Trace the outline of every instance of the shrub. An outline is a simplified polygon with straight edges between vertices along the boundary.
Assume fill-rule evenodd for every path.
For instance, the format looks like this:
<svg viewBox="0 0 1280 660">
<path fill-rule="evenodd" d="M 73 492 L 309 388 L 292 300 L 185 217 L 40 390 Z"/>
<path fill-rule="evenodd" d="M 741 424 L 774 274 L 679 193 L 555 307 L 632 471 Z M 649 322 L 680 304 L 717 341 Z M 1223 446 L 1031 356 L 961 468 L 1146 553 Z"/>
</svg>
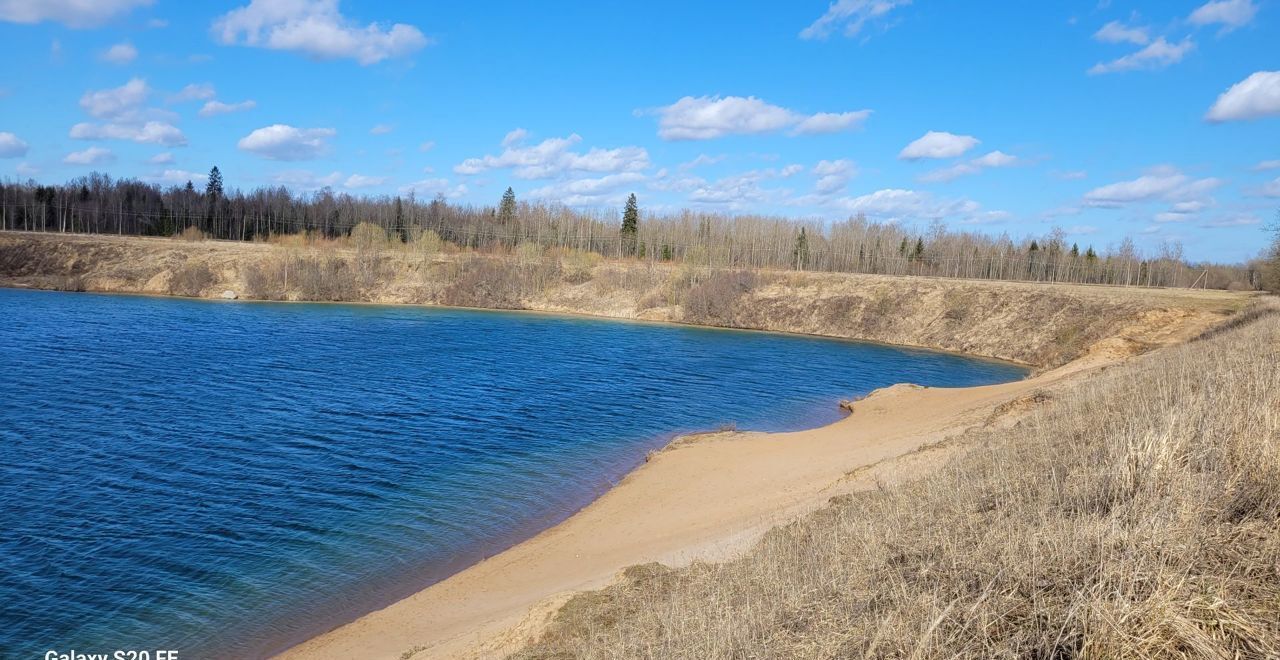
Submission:
<svg viewBox="0 0 1280 660">
<path fill-rule="evenodd" d="M 204 262 L 193 263 L 189 261 L 173 273 L 169 285 L 171 294 L 190 297 L 198 297 L 210 286 L 214 283 L 216 278 L 214 274 Z"/>
<path fill-rule="evenodd" d="M 711 325 L 731 325 L 738 314 L 737 305 L 740 298 L 756 286 L 757 280 L 755 272 L 736 270 L 734 271 L 714 271 L 705 279 L 691 288 L 684 296 L 682 313 L 683 319 L 688 322 Z"/>
<path fill-rule="evenodd" d="M 196 242 L 206 240 L 208 235 L 197 227 L 195 226 L 188 226 L 179 233 L 175 234 L 174 237 L 179 240 L 191 242 Z"/>
</svg>

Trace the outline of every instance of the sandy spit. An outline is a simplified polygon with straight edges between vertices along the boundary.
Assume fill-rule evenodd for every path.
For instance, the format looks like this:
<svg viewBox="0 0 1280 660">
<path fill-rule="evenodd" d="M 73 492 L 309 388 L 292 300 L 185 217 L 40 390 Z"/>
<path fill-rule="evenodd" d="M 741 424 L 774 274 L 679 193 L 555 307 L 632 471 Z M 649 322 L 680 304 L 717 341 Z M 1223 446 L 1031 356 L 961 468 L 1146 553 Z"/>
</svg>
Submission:
<svg viewBox="0 0 1280 660">
<path fill-rule="evenodd" d="M 886 468 L 876 477 L 891 480 L 926 474 L 949 454 L 938 451 L 932 460 L 915 452 L 1022 410 L 1038 390 L 1075 382 L 1130 356 L 1104 341 L 1092 352 L 1065 366 L 1021 381 L 973 388 L 924 388 L 903 384 L 880 390 L 855 404 L 853 414 L 824 428 L 790 433 L 718 433 L 676 440 L 599 499 L 559 525 L 409 597 L 288 650 L 278 658 L 398 658 L 414 648 L 413 659 L 495 657 L 518 649 L 537 637 L 550 615 L 575 592 L 598 588 L 614 580 L 626 566 L 656 561 L 672 565 L 730 557 L 754 543 L 766 530 L 821 507 L 833 496 L 868 487 L 865 467 Z M 1162 338 L 1164 343 L 1181 341 L 1203 329 L 1212 319 L 1197 316 Z"/>
</svg>

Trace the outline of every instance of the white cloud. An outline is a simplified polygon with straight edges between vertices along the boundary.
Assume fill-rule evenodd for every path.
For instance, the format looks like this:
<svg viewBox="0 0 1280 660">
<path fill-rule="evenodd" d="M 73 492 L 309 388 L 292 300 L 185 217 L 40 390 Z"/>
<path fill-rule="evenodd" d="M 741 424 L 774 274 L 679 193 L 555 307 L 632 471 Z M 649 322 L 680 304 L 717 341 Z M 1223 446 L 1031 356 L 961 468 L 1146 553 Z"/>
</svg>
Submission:
<svg viewBox="0 0 1280 660">
<path fill-rule="evenodd" d="M 937 159 L 951 158 L 961 155 L 981 142 L 972 136 L 954 134 L 946 132 L 929 131 L 921 137 L 907 145 L 900 153 L 898 158 L 904 160 Z"/>
<path fill-rule="evenodd" d="M 25 161 L 18 164 L 14 169 L 19 176 L 32 177 L 40 173 L 40 169 Z"/>
<path fill-rule="evenodd" d="M 637 172 L 621 172 L 600 177 L 576 179 L 544 186 L 530 191 L 530 197 L 558 201 L 571 206 L 579 206 L 596 205 L 619 200 L 628 193 L 622 191 L 623 187 L 645 180 L 645 175 Z"/>
<path fill-rule="evenodd" d="M 700 154 L 692 160 L 677 165 L 677 170 L 682 171 L 687 171 L 705 166 L 717 164 L 725 159 L 725 155 L 710 156 L 706 154 Z"/>
<path fill-rule="evenodd" d="M 468 188 L 461 184 L 451 187 L 450 182 L 445 178 L 428 178 L 399 187 L 399 193 L 405 195 L 412 194 L 419 197 L 434 197 L 438 194 L 450 199 L 466 196 Z"/>
<path fill-rule="evenodd" d="M 73 125 L 68 136 L 74 139 L 95 140 L 125 140 L 147 144 L 157 144 L 165 146 L 186 146 L 187 139 L 181 130 L 175 126 L 166 122 L 156 121 L 148 121 L 142 124 L 120 123 L 109 122 L 102 124 L 83 122 Z"/>
<path fill-rule="evenodd" d="M 432 150 L 435 146 L 435 141 L 425 141 L 419 145 L 418 152 L 427 152 Z"/>
<path fill-rule="evenodd" d="M 1144 45 L 1150 42 L 1150 38 L 1148 28 L 1139 26 L 1127 26 L 1119 21 L 1111 21 L 1098 30 L 1093 36 L 1095 40 L 1107 43 L 1130 43 L 1138 45 Z"/>
<path fill-rule="evenodd" d="M 686 96 L 671 105 L 658 108 L 650 112 L 659 116 L 659 136 L 666 140 L 706 140 L 736 134 L 756 134 L 771 133 L 789 129 L 791 135 L 811 135 L 848 130 L 860 125 L 871 114 L 869 110 L 839 113 L 821 113 L 807 115 L 769 103 L 755 97 Z"/>
<path fill-rule="evenodd" d="M 1256 190 L 1257 195 L 1270 198 L 1280 198 L 1280 178 L 1277 178 L 1265 184 Z"/>
<path fill-rule="evenodd" d="M 1276 169 L 1280 169 L 1280 160 L 1267 160 L 1260 162 L 1252 168 L 1255 171 L 1267 171 Z"/>
<path fill-rule="evenodd" d="M 1080 170 L 1074 171 L 1056 171 L 1052 173 L 1052 176 L 1061 180 L 1081 180 L 1087 178 L 1088 175 L 1086 171 Z"/>
<path fill-rule="evenodd" d="M 959 163 L 950 167 L 928 173 L 920 177 L 921 181 L 932 182 L 941 182 L 950 181 L 960 177 L 979 173 L 985 169 L 1009 167 L 1020 163 L 1019 159 L 1013 156 L 997 150 L 963 163 Z"/>
<path fill-rule="evenodd" d="M 800 32 L 799 36 L 804 39 L 826 39 L 833 32 L 839 29 L 844 36 L 851 37 L 858 35 L 869 22 L 884 18 L 888 14 L 896 7 L 908 5 L 911 0 L 835 0 L 830 4 L 826 13 Z"/>
<path fill-rule="evenodd" d="M 429 41 L 417 27 L 397 22 L 389 27 L 373 23 L 363 26 L 339 13 L 338 0 L 252 0 L 249 5 L 231 11 L 215 20 L 211 30 L 221 43 L 301 52 L 316 59 L 352 58 L 364 66 L 387 59 L 405 56 L 428 45 Z"/>
<path fill-rule="evenodd" d="M 0 0 L 0 20 L 17 23 L 30 24 L 46 21 L 60 22 L 72 28 L 85 28 L 98 26 L 121 14 L 127 13 L 137 7 L 151 5 L 153 0 Z"/>
<path fill-rule="evenodd" d="M 946 217 L 957 216 L 968 218 L 975 217 L 980 207 L 977 203 L 966 199 L 939 199 L 926 192 L 903 189 L 882 189 L 862 196 L 842 198 L 836 201 L 839 207 L 850 213 L 863 213 L 872 219 L 892 222 L 941 219 Z"/>
<path fill-rule="evenodd" d="M 25 156 L 30 146 L 11 132 L 0 132 L 0 158 L 15 158 Z"/>
<path fill-rule="evenodd" d="M 1157 201 L 1180 202 L 1202 200 L 1202 196 L 1221 184 L 1220 180 L 1213 178 L 1194 179 L 1170 167 L 1157 167 L 1136 179 L 1105 185 L 1089 191 L 1084 195 L 1084 201 L 1087 206 L 1106 208 L 1119 208 L 1130 204 Z"/>
<path fill-rule="evenodd" d="M 571 147 L 581 142 L 581 137 L 573 134 L 565 138 L 549 138 L 535 145 L 525 146 L 524 141 L 528 133 L 522 129 L 515 129 L 503 139 L 504 150 L 500 154 L 467 159 L 453 168 L 457 174 L 472 175 L 495 169 L 514 168 L 514 176 L 524 179 L 541 179 L 557 177 L 574 171 L 609 173 L 642 171 L 650 166 L 648 152 L 642 147 L 629 146 L 612 149 L 593 148 L 584 153 L 571 151 Z"/>
<path fill-rule="evenodd" d="M 394 127 L 389 124 L 376 124 L 368 131 L 372 135 L 384 135 L 393 131 Z"/>
<path fill-rule="evenodd" d="M 256 107 L 256 101 L 252 100 L 247 100 L 236 103 L 226 103 L 215 100 L 210 100 L 205 103 L 198 112 L 198 115 L 205 118 L 219 115 L 249 110 Z"/>
<path fill-rule="evenodd" d="M 1083 236 L 1095 234 L 1100 230 L 1096 227 L 1091 225 L 1074 225 L 1065 229 L 1064 231 L 1067 235 L 1074 236 Z"/>
<path fill-rule="evenodd" d="M 1280 71 L 1258 71 L 1236 84 L 1220 95 L 1205 117 L 1208 121 L 1215 122 L 1254 119 L 1274 115 L 1280 115 Z"/>
<path fill-rule="evenodd" d="M 380 177 L 357 174 L 352 174 L 343 182 L 344 187 L 351 189 L 355 189 L 373 187 L 384 185 L 390 181 L 390 177 Z"/>
<path fill-rule="evenodd" d="M 214 86 L 210 83 L 194 83 L 186 85 L 183 89 L 169 98 L 169 101 L 174 103 L 201 100 L 211 100 L 215 98 L 216 94 Z"/>
<path fill-rule="evenodd" d="M 147 162 L 153 164 L 173 164 L 175 161 L 174 156 L 169 152 L 163 152 L 150 157 Z"/>
<path fill-rule="evenodd" d="M 238 141 L 238 148 L 272 160 L 304 160 L 319 157 L 328 151 L 327 139 L 336 135 L 336 130 L 331 128 L 299 128 L 282 124 L 274 124 L 254 131 Z"/>
<path fill-rule="evenodd" d="M 815 192 L 820 195 L 828 195 L 840 192 L 857 173 L 857 168 L 852 161 L 845 159 L 838 160 L 821 160 L 812 168 L 812 173 L 819 177 L 815 185 Z"/>
<path fill-rule="evenodd" d="M 1095 75 L 1133 70 L 1151 70 L 1163 68 L 1182 60 L 1185 55 L 1196 47 L 1190 36 L 1175 44 L 1169 43 L 1164 37 L 1160 37 L 1138 51 L 1109 62 L 1096 64 L 1087 71 L 1091 75 Z"/>
<path fill-rule="evenodd" d="M 1214 0 L 1203 5 L 1193 11 L 1188 20 L 1192 25 L 1203 26 L 1217 24 L 1223 25 L 1219 34 L 1226 33 L 1250 23 L 1256 14 L 1258 8 L 1249 0 Z"/>
<path fill-rule="evenodd" d="M 201 183 L 208 179 L 208 174 L 178 169 L 166 169 L 159 173 L 143 177 L 155 183 L 183 186 L 188 182 Z"/>
<path fill-rule="evenodd" d="M 306 170 L 286 170 L 272 174 L 271 179 L 276 183 L 295 190 L 314 190 L 338 184 L 342 179 L 341 173 L 335 171 L 327 175 L 318 175 Z"/>
<path fill-rule="evenodd" d="M 123 42 L 112 46 L 102 53 L 100 57 L 103 61 L 114 64 L 121 65 L 128 64 L 137 58 L 138 52 L 136 48 L 131 44 L 127 42 Z"/>
<path fill-rule="evenodd" d="M 108 149 L 96 147 L 91 147 L 82 151 L 69 153 L 63 160 L 63 163 L 81 165 L 92 165 L 105 163 L 114 160 L 114 154 Z"/>
<path fill-rule="evenodd" d="M 1220 217 L 1200 225 L 1201 228 L 1226 228 L 1257 225 L 1262 223 L 1261 218 L 1254 214 L 1250 213 L 1236 213 L 1236 214 Z"/>
<path fill-rule="evenodd" d="M 790 132 L 795 135 L 811 135 L 835 133 L 851 129 L 862 124 L 871 113 L 869 109 L 854 112 L 834 113 L 820 112 L 803 119 Z"/>
<path fill-rule="evenodd" d="M 90 115 L 97 118 L 114 119 L 130 117 L 139 112 L 149 95 L 150 90 L 145 81 L 139 78 L 133 78 L 120 87 L 102 90 L 86 92 L 79 101 L 80 106 Z"/>
</svg>

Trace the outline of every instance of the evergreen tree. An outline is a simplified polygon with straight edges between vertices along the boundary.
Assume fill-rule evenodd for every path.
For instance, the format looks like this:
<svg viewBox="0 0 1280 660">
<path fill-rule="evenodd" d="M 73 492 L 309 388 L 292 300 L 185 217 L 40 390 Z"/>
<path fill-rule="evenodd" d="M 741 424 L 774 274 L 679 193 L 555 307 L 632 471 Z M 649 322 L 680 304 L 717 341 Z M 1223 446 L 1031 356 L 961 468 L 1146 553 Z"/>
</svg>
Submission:
<svg viewBox="0 0 1280 660">
<path fill-rule="evenodd" d="M 673 257 L 671 247 L 667 244 L 663 244 L 661 252 L 661 259 L 664 261 L 671 261 Z"/>
<path fill-rule="evenodd" d="M 1073 243 L 1070 254 L 1074 258 L 1078 257 L 1079 253 L 1078 244 Z"/>
<path fill-rule="evenodd" d="M 803 270 L 806 268 L 809 256 L 809 251 L 808 240 L 805 228 L 802 227 L 796 239 L 793 251 L 793 261 L 797 270 Z"/>
<path fill-rule="evenodd" d="M 497 219 L 501 224 L 506 225 L 514 223 L 516 215 L 516 200 L 514 192 L 512 188 L 508 186 L 502 197 L 498 212 Z"/>
<path fill-rule="evenodd" d="M 224 196 L 223 180 L 219 169 L 215 164 L 210 171 L 208 177 L 205 194 L 211 202 L 215 202 Z"/>
<path fill-rule="evenodd" d="M 622 249 L 625 255 L 630 255 L 636 253 L 636 241 L 638 230 L 639 210 L 636 196 L 633 192 L 627 200 L 624 209 L 621 229 Z"/>
<path fill-rule="evenodd" d="M 408 242 L 408 231 L 404 221 L 404 212 L 401 198 L 397 196 L 394 202 L 394 221 L 393 230 L 397 239 L 403 242 Z"/>
<path fill-rule="evenodd" d="M 1029 248 L 1029 253 L 1034 253 L 1040 250 L 1038 243 L 1033 239 Z"/>
<path fill-rule="evenodd" d="M 923 259 L 925 249 L 922 237 L 917 239 L 913 254 L 913 259 L 918 261 Z"/>
<path fill-rule="evenodd" d="M 1098 257 L 1094 249 L 1090 245 L 1086 251 L 1085 256 L 1087 261 L 1096 261 Z"/>
</svg>

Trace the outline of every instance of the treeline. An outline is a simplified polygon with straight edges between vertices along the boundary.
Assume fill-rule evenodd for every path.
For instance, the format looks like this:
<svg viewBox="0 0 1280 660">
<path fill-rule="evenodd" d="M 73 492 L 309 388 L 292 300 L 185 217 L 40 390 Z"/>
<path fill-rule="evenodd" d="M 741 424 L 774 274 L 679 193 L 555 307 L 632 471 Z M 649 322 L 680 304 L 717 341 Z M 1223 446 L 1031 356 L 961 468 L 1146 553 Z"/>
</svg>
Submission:
<svg viewBox="0 0 1280 660">
<path fill-rule="evenodd" d="M 284 234 L 310 234 L 330 239 L 346 237 L 360 222 L 377 225 L 404 242 L 427 230 L 459 248 L 486 251 L 510 250 L 523 243 L 593 252 L 606 256 L 732 268 L 813 270 L 878 274 L 1124 285 L 1256 289 L 1262 285 L 1262 263 L 1235 265 L 1188 262 L 1178 243 L 1167 243 L 1154 253 L 1142 254 L 1128 239 L 1102 250 L 1069 242 L 1057 228 L 1045 236 L 1019 238 L 953 231 L 936 221 L 924 230 L 854 217 L 838 223 L 752 215 L 732 216 L 688 210 L 668 214 L 641 213 L 633 194 L 622 216 L 610 212 L 572 209 L 561 204 L 520 202 L 510 188 L 495 207 L 452 204 L 440 195 L 428 202 L 409 196 L 354 196 L 325 189 L 298 195 L 279 185 L 247 191 L 224 190 L 220 173 L 215 167 L 202 190 L 192 185 L 168 187 L 95 173 L 56 186 L 31 182 L 0 182 L 0 229 L 13 230 L 157 236 L 175 235 L 193 226 L 212 238 L 249 241 Z"/>
</svg>

